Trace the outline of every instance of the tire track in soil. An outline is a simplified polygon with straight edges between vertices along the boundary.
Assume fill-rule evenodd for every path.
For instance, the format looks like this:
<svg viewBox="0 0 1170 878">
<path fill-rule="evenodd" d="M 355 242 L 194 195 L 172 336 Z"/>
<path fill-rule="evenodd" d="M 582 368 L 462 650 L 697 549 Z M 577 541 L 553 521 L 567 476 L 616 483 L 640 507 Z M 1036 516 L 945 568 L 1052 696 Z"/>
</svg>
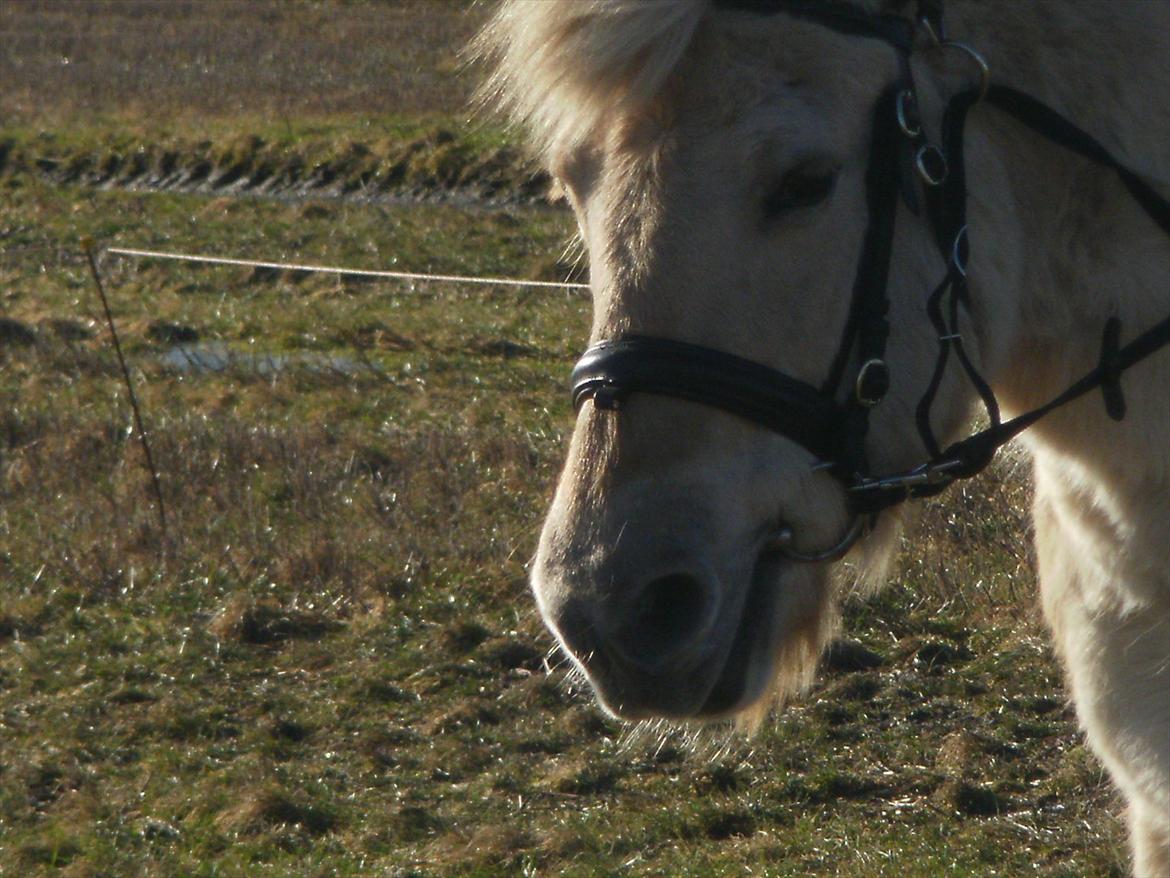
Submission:
<svg viewBox="0 0 1170 878">
<path fill-rule="evenodd" d="M 30 155 L 12 141 L 0 141 L 0 179 L 32 175 L 53 184 L 87 186 L 107 190 L 145 191 L 270 198 L 289 202 L 325 199 L 384 204 L 435 202 L 492 208 L 516 204 L 551 205 L 559 202 L 548 175 L 525 159 L 519 151 L 505 146 L 480 154 L 462 151 L 453 135 L 440 131 L 437 136 L 402 146 L 395 154 L 379 156 L 362 143 L 351 144 L 347 154 L 332 160 L 313 160 L 299 155 L 271 156 L 256 148 L 241 158 L 225 161 L 216 157 L 216 149 L 208 143 L 189 151 L 159 147 L 141 148 L 127 154 L 118 150 L 52 155 Z"/>
</svg>

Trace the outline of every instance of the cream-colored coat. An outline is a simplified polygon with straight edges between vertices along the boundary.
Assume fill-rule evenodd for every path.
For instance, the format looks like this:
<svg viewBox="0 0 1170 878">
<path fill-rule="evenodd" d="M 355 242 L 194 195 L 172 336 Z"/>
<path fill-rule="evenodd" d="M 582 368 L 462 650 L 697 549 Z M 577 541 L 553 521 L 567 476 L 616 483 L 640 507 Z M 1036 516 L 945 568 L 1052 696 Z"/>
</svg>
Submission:
<svg viewBox="0 0 1170 878">
<path fill-rule="evenodd" d="M 497 71 L 491 87 L 532 138 L 570 196 L 590 257 L 595 309 L 593 341 L 634 331 L 722 348 L 819 385 L 839 343 L 865 220 L 862 185 L 873 100 L 897 73 L 894 52 L 880 41 L 846 37 L 806 20 L 711 10 L 705 0 L 519 0 L 506 4 L 479 44 Z M 537 555 L 532 581 L 541 610 L 612 712 L 627 717 L 701 715 L 716 691 L 740 692 L 733 709 L 750 711 L 806 681 L 833 621 L 832 578 L 824 567 L 780 563 L 761 556 L 760 535 L 780 516 L 809 550 L 831 543 L 848 519 L 840 487 L 793 444 L 715 410 L 671 399 L 636 396 L 618 418 L 583 408 Z M 1123 376 L 1129 417 L 1114 423 L 1095 393 L 1050 416 L 1026 434 L 1035 469 L 1035 525 L 1043 603 L 1087 738 L 1128 801 L 1135 872 L 1140 877 L 1170 875 L 1170 351 L 1163 350 Z M 1125 341 L 1170 314 L 1170 243 L 1108 171 L 1059 149 L 993 109 L 976 108 L 967 128 L 972 307 L 963 334 L 1009 414 L 1047 401 L 1096 364 L 1104 321 L 1119 316 Z M 987 57 L 994 80 L 1024 90 L 1072 119 L 1162 192 L 1170 196 L 1170 6 L 1161 0 L 950 0 L 946 11 L 950 33 Z M 875 471 L 895 471 L 926 459 L 912 421 L 937 348 L 922 306 L 942 269 L 925 225 L 904 212 L 899 218 L 892 276 L 891 394 L 874 413 L 868 446 Z M 913 63 L 928 128 L 936 131 L 943 101 L 973 77 L 964 55 L 921 47 Z M 837 174 L 825 202 L 765 222 L 759 194 L 809 162 Z M 939 436 L 956 438 L 968 422 L 973 393 L 956 372 L 950 372 L 934 415 Z M 861 548 L 875 569 L 893 544 L 894 515 Z M 668 593 L 686 597 L 683 609 L 660 606 Z M 743 654 L 748 627 L 755 645 Z"/>
</svg>

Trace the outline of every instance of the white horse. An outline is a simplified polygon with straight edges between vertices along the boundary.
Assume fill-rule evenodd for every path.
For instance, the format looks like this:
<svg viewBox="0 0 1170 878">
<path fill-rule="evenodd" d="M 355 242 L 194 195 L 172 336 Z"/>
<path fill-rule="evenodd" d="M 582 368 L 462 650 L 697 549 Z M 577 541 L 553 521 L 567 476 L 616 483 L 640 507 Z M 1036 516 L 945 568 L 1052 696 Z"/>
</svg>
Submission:
<svg viewBox="0 0 1170 878">
<path fill-rule="evenodd" d="M 892 499 L 933 490 L 980 463 L 938 449 L 965 433 L 980 375 L 1007 412 L 1028 412 L 1092 372 L 1091 390 L 1051 412 L 1022 435 L 1034 461 L 1034 516 L 1043 604 L 1087 738 L 1126 798 L 1137 875 L 1170 875 L 1170 356 L 1164 347 L 1125 363 L 1126 344 L 1170 315 L 1170 241 L 1156 220 L 1170 186 L 1170 3 L 1139 0 L 950 0 L 943 20 L 935 0 L 796 0 L 508 0 L 480 39 L 496 70 L 491 88 L 528 131 L 573 206 L 591 263 L 594 347 L 577 372 L 578 421 L 535 560 L 532 583 L 543 616 L 614 715 L 706 719 L 755 713 L 807 682 L 835 617 L 831 561 L 859 537 L 851 556 L 872 573 L 885 563 L 898 523 Z M 1012 88 L 1055 110 L 1078 133 L 1061 145 L 1059 126 Z M 991 93 L 980 103 L 981 63 L 990 68 Z"/>
</svg>

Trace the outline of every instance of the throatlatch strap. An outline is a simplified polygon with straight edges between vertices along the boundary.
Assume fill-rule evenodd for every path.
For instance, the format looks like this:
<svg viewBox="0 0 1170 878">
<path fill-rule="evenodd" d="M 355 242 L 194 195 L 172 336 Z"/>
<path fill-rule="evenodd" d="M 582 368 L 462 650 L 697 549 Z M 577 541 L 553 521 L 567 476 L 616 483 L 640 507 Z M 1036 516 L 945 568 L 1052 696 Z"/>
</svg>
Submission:
<svg viewBox="0 0 1170 878">
<path fill-rule="evenodd" d="M 1044 104 L 1028 95 L 1013 88 L 1001 85 L 991 85 L 986 96 L 987 101 L 1008 113 L 1052 142 L 1114 170 L 1138 203 L 1166 234 L 1170 236 L 1170 202 L 1163 198 L 1138 175 L 1115 159 L 1097 140 Z"/>
</svg>

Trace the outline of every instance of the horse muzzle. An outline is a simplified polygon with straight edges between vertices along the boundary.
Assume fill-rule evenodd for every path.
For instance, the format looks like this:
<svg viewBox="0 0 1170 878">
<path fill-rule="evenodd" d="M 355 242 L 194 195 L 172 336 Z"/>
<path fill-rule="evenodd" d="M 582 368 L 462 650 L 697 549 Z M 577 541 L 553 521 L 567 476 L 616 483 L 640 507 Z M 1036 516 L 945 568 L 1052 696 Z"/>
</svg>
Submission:
<svg viewBox="0 0 1170 878">
<path fill-rule="evenodd" d="M 533 571 L 532 583 L 544 619 L 593 686 L 604 708 L 620 718 L 714 719 L 737 713 L 760 700 L 769 689 L 774 653 L 784 634 L 785 622 L 820 571 L 812 565 L 791 563 L 774 545 L 774 531 L 764 528 L 739 529 L 697 499 L 701 494 L 662 487 L 627 503 L 610 504 L 603 522 L 587 522 L 578 541 L 566 536 L 574 529 L 556 521 L 547 527 Z"/>
</svg>

